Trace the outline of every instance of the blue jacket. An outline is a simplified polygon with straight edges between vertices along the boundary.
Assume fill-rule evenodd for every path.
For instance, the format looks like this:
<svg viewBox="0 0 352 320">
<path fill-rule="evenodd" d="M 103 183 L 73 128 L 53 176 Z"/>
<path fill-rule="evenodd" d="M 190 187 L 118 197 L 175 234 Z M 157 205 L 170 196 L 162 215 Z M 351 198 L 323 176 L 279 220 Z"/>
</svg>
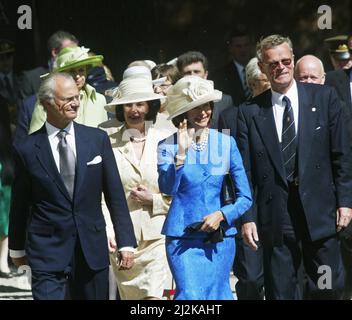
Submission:
<svg viewBox="0 0 352 320">
<path fill-rule="evenodd" d="M 174 237 L 205 237 L 207 233 L 189 233 L 186 229 L 191 223 L 202 221 L 204 217 L 218 210 L 223 212 L 225 219 L 221 224 L 225 231 L 225 236 L 234 236 L 237 232 L 234 223 L 252 204 L 251 193 L 247 178 L 235 140 L 231 137 L 210 129 L 208 144 L 205 150 L 198 152 L 189 147 L 184 165 L 176 170 L 174 159 L 178 148 L 175 134 L 160 143 L 158 149 L 158 157 L 159 187 L 162 192 L 173 197 L 172 203 L 162 230 L 163 234 Z M 226 205 L 221 204 L 221 192 L 224 175 L 229 171 L 235 184 L 236 194 L 236 200 L 234 204 Z"/>
</svg>

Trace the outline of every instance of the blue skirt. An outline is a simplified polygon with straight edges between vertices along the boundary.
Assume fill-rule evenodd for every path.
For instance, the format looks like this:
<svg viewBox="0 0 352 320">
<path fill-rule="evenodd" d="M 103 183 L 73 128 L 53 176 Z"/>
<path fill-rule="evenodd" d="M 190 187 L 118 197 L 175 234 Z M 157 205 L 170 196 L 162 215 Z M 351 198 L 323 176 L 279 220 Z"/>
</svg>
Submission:
<svg viewBox="0 0 352 320">
<path fill-rule="evenodd" d="M 230 275 L 235 255 L 235 237 L 225 237 L 223 241 L 215 244 L 204 244 L 203 239 L 187 239 L 170 237 L 166 237 L 166 250 L 168 262 L 176 284 L 176 292 L 174 298 L 176 300 L 234 300 L 230 285 Z"/>
</svg>

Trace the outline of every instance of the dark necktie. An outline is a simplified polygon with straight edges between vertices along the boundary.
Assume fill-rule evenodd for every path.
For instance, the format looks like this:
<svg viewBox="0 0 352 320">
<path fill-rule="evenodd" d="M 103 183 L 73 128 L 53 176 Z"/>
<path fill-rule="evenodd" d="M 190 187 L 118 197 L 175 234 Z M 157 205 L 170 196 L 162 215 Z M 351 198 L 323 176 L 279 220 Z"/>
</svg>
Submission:
<svg viewBox="0 0 352 320">
<path fill-rule="evenodd" d="M 5 87 L 6 90 L 9 96 L 10 102 L 13 103 L 14 101 L 14 94 L 9 77 L 6 74 L 3 79 Z"/>
<path fill-rule="evenodd" d="M 247 82 L 245 68 L 242 69 L 243 75 L 243 88 L 245 99 L 247 100 L 251 97 L 251 93 L 247 84 Z"/>
<path fill-rule="evenodd" d="M 60 159 L 60 174 L 67 190 L 72 200 L 74 191 L 75 169 L 75 163 L 76 161 L 75 156 L 72 150 L 67 143 L 66 139 L 67 131 L 61 130 L 58 134 L 59 142 L 58 147 Z"/>
<path fill-rule="evenodd" d="M 294 116 L 292 107 L 290 101 L 288 97 L 284 96 L 283 101 L 284 106 L 285 104 L 285 109 L 283 117 L 282 138 L 281 145 L 285 171 L 287 180 L 291 183 L 294 179 L 295 173 L 296 155 L 297 143 L 296 139 L 295 124 Z"/>
</svg>

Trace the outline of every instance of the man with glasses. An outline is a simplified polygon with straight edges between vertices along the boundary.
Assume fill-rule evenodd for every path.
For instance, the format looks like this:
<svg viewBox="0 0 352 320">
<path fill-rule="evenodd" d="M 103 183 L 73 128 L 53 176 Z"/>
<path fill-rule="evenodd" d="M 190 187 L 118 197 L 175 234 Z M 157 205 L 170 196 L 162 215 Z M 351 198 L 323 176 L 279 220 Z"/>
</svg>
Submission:
<svg viewBox="0 0 352 320">
<path fill-rule="evenodd" d="M 257 55 L 259 67 L 269 80 L 272 87 L 239 108 L 237 140 L 256 198 L 257 209 L 248 211 L 242 218 L 242 231 L 245 240 L 254 250 L 263 245 L 264 259 L 265 293 L 267 299 L 301 299 L 301 292 L 297 289 L 299 267 L 302 261 L 308 281 L 306 290 L 308 298 L 317 299 L 340 299 L 343 286 L 343 273 L 340 249 L 337 234 L 347 227 L 352 217 L 352 178 L 351 153 L 346 129 L 341 107 L 335 90 L 331 87 L 300 83 L 294 80 L 294 56 L 290 39 L 279 35 L 270 35 L 257 44 Z"/>
<path fill-rule="evenodd" d="M 46 120 L 41 128 L 28 137 L 25 142 L 15 147 L 16 176 L 13 185 L 13 199 L 10 212 L 9 239 L 10 256 L 17 267 L 29 264 L 32 274 L 32 288 L 33 298 L 37 300 L 64 300 L 67 284 L 71 298 L 82 300 L 107 300 L 108 284 L 109 251 L 105 227 L 105 222 L 101 207 L 101 198 L 103 192 L 115 231 L 118 249 L 119 267 L 124 270 L 130 269 L 134 262 L 134 248 L 136 244 L 133 228 L 123 188 L 109 139 L 105 132 L 75 123 L 80 106 L 80 95 L 77 85 L 69 73 L 54 73 L 44 80 L 39 89 L 38 97 L 46 113 Z"/>
</svg>

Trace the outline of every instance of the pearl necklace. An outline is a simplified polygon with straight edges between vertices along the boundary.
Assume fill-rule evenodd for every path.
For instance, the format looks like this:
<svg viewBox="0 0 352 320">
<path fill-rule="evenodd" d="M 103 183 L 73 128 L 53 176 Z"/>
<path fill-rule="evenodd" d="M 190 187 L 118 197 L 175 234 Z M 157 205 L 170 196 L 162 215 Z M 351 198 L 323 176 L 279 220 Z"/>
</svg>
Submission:
<svg viewBox="0 0 352 320">
<path fill-rule="evenodd" d="M 132 136 L 131 135 L 130 140 L 131 142 L 135 143 L 144 142 L 146 140 L 146 136 L 140 138 Z"/>
<path fill-rule="evenodd" d="M 195 143 L 193 140 L 191 143 L 192 148 L 196 151 L 199 152 L 203 151 L 206 147 L 208 143 L 209 129 L 207 128 L 203 130 L 205 130 L 203 142 L 202 140 L 200 143 Z"/>
</svg>

